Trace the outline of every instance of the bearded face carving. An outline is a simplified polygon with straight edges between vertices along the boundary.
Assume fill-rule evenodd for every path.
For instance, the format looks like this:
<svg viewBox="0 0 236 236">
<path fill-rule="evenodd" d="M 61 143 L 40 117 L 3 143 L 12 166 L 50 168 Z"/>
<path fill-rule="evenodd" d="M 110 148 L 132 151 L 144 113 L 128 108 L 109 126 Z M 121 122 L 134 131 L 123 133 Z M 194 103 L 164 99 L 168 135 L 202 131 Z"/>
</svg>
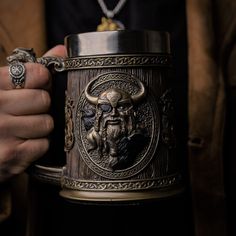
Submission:
<svg viewBox="0 0 236 236">
<path fill-rule="evenodd" d="M 143 135 L 136 121 L 136 116 L 134 106 L 144 98 L 146 93 L 144 85 L 140 82 L 139 83 L 140 90 L 136 95 L 131 95 L 121 89 L 115 88 L 110 88 L 103 92 L 98 97 L 92 96 L 89 92 L 91 83 L 88 84 L 85 90 L 85 96 L 88 102 L 95 107 L 95 113 L 92 127 L 88 129 L 87 137 L 90 147 L 88 151 L 89 152 L 96 150 L 98 151 L 99 155 L 107 154 L 108 158 L 108 162 L 111 169 L 117 169 L 124 168 L 127 163 L 131 161 L 130 152 L 130 142 L 134 144 L 134 140 Z M 91 118 L 84 116 L 85 126 L 89 121 L 91 124 Z"/>
</svg>

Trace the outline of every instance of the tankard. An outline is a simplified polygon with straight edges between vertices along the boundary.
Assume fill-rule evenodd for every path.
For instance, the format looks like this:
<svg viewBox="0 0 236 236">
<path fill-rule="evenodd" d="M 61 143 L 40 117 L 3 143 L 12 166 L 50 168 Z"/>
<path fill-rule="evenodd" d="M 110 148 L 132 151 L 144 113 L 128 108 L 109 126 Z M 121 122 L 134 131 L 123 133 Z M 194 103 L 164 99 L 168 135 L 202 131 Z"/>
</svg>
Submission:
<svg viewBox="0 0 236 236">
<path fill-rule="evenodd" d="M 182 180 L 176 153 L 175 114 L 172 93 L 171 59 L 170 38 L 168 32 L 154 31 L 134 31 L 122 30 L 118 31 L 91 32 L 71 35 L 64 38 L 68 53 L 68 58 L 64 59 L 57 58 L 53 61 L 49 58 L 41 58 L 41 63 L 48 64 L 54 64 L 56 71 L 68 71 L 65 105 L 65 139 L 66 165 L 57 169 L 39 166 L 34 173 L 39 179 L 59 181 L 61 188 L 60 195 L 65 198 L 76 201 L 126 201 L 163 198 L 179 194 L 183 189 Z"/>
</svg>

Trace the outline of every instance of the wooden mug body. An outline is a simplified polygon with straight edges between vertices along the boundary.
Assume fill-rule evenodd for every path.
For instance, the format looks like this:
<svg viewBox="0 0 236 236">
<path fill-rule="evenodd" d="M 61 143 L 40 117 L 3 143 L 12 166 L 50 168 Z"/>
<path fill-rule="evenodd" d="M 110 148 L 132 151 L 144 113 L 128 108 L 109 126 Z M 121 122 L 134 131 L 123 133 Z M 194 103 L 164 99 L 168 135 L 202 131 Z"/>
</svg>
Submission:
<svg viewBox="0 0 236 236">
<path fill-rule="evenodd" d="M 67 62 L 68 74 L 65 108 L 65 137 L 66 165 L 63 169 L 61 196 L 71 200 L 102 201 L 126 201 L 161 198 L 175 195 L 183 190 L 181 176 L 176 155 L 176 145 L 174 111 L 172 92 L 171 61 L 171 54 L 169 44 L 169 36 L 167 32 L 145 31 L 115 31 L 113 32 L 94 32 L 69 36 L 65 39 L 69 58 Z"/>
</svg>

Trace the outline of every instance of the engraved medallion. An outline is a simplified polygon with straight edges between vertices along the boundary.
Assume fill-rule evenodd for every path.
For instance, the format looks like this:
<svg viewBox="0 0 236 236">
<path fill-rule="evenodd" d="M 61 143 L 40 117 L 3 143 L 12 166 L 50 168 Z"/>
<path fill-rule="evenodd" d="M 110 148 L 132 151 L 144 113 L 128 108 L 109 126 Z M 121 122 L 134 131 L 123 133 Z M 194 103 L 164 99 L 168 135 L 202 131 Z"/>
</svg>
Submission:
<svg viewBox="0 0 236 236">
<path fill-rule="evenodd" d="M 81 156 L 90 169 L 99 175 L 111 179 L 118 179 L 127 178 L 140 172 L 151 160 L 158 144 L 159 134 L 159 115 L 156 103 L 151 94 L 147 96 L 147 92 L 145 86 L 139 79 L 128 73 L 116 72 L 108 72 L 100 75 L 91 81 L 86 87 L 79 99 L 76 112 L 76 140 Z"/>
</svg>

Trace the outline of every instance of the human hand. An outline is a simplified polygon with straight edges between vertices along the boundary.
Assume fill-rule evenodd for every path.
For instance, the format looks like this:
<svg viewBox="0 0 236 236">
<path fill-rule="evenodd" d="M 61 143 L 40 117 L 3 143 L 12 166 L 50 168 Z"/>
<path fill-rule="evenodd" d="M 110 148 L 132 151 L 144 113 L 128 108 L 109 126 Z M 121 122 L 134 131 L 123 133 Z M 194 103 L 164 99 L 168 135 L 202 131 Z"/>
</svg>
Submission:
<svg viewBox="0 0 236 236">
<path fill-rule="evenodd" d="M 51 85 L 51 76 L 49 70 L 41 64 L 35 63 L 25 63 L 26 73 L 24 88 L 20 89 L 15 89 L 9 76 L 9 67 L 1 67 L 0 70 L 0 183 L 22 172 L 33 162 L 45 154 L 49 147 L 49 141 L 48 136 L 53 129 L 54 125 L 53 119 L 48 113 L 51 101 L 49 93 Z M 62 45 L 58 45 L 47 52 L 44 56 L 53 56 L 66 57 L 66 48 Z"/>
</svg>

